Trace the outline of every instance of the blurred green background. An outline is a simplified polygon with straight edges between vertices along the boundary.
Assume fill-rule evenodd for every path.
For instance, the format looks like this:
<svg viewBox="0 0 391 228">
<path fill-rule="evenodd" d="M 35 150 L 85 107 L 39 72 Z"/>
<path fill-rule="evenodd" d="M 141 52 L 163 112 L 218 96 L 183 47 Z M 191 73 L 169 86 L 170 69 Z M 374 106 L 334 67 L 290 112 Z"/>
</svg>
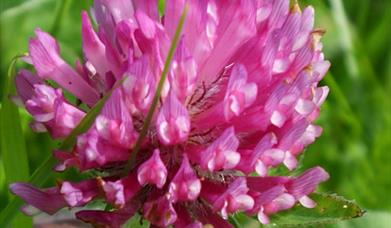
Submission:
<svg viewBox="0 0 391 228">
<path fill-rule="evenodd" d="M 330 87 L 330 94 L 322 109 L 321 115 L 317 123 L 324 128 L 324 133 L 315 143 L 308 148 L 302 160 L 303 168 L 321 165 L 330 173 L 331 179 L 321 186 L 321 191 L 337 193 L 355 201 L 368 212 L 363 218 L 347 222 L 343 222 L 332 226 L 345 227 L 391 227 L 391 46 L 390 42 L 391 32 L 391 0 L 308 0 L 299 2 L 301 6 L 314 5 L 316 12 L 316 26 L 328 30 L 323 39 L 325 56 L 333 63 L 329 73 L 322 82 Z M 39 27 L 54 34 L 59 41 L 64 58 L 74 65 L 75 59 L 81 57 L 80 14 L 81 9 L 88 9 L 92 1 L 82 0 L 67 1 L 53 0 L 0 0 L 0 98 L 4 94 L 6 71 L 12 57 L 27 50 L 28 38 L 32 36 L 34 28 Z M 30 117 L 21 110 L 22 125 L 29 164 L 14 169 L 27 168 L 31 174 L 55 145 L 46 134 L 33 134 L 28 127 Z M 0 210 L 4 208 L 9 197 L 7 182 L 11 181 L 5 176 L 3 150 L 0 154 Z M 72 172 L 64 175 L 72 176 Z M 62 17 L 55 17 L 62 13 Z M 2 132 L 8 132 L 4 128 Z"/>
</svg>

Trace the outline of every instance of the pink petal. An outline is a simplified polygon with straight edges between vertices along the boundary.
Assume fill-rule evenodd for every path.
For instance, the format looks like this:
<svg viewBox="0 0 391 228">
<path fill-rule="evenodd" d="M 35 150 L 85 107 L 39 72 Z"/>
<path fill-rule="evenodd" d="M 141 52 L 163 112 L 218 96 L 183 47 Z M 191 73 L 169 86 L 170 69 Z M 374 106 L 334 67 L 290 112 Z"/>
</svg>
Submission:
<svg viewBox="0 0 391 228">
<path fill-rule="evenodd" d="M 266 213 L 270 214 L 275 213 L 279 211 L 286 210 L 294 206 L 295 202 L 295 198 L 291 195 L 287 193 L 283 193 L 272 201 L 273 202 L 268 203 L 264 206 L 265 210 Z"/>
<path fill-rule="evenodd" d="M 136 213 L 140 206 L 140 202 L 129 202 L 124 208 L 114 211 L 108 212 L 110 211 L 87 210 L 83 210 L 76 213 L 76 217 L 81 220 L 87 223 L 90 223 L 95 226 L 101 227 L 120 228 L 124 224 Z"/>
<path fill-rule="evenodd" d="M 240 159 L 240 154 L 236 151 L 239 145 L 239 141 L 235 135 L 234 128 L 230 127 L 223 132 L 220 137 L 215 140 L 212 144 L 208 146 L 208 148 L 201 153 L 201 165 L 206 169 L 212 171 L 224 169 L 231 169 L 235 167 L 239 163 Z"/>
<path fill-rule="evenodd" d="M 139 167 L 137 172 L 138 174 L 137 178 L 140 185 L 153 184 L 155 184 L 158 188 L 162 188 L 164 185 L 166 181 L 167 175 L 167 170 L 165 166 L 160 157 L 160 151 L 157 149 L 155 149 L 152 156 L 145 162 Z"/>
<path fill-rule="evenodd" d="M 25 102 L 30 99 L 31 99 L 34 93 L 34 88 L 36 84 L 41 84 L 44 82 L 39 77 L 27 70 L 22 69 L 24 70 L 20 70 L 15 78 L 16 90 L 17 88 L 18 96 L 23 100 L 21 101 Z"/>
<path fill-rule="evenodd" d="M 229 59 L 233 56 L 240 46 L 247 41 L 250 37 L 254 35 L 256 31 L 255 22 L 256 13 L 253 1 L 243 1 L 232 1 L 228 2 L 224 1 L 216 1 L 217 17 L 218 22 L 216 29 L 216 40 L 214 41 L 214 45 L 209 57 L 200 68 L 199 74 L 200 79 L 209 82 L 213 81 L 223 67 L 228 64 Z"/>
<path fill-rule="evenodd" d="M 97 91 L 93 88 L 74 70 L 59 56 L 59 47 L 53 37 L 48 34 L 38 29 L 35 31 L 37 38 L 33 39 L 30 39 L 29 50 L 35 69 L 40 77 L 54 80 L 58 84 L 69 91 L 89 105 L 93 105 L 99 98 Z"/>
<path fill-rule="evenodd" d="M 292 169 L 296 168 L 298 162 L 294 155 L 289 151 L 288 150 L 285 154 L 285 157 L 283 162 L 286 167 L 290 170 L 294 170 Z"/>
<path fill-rule="evenodd" d="M 228 213 L 233 213 L 239 211 L 244 211 L 252 209 L 254 205 L 254 201 L 252 197 L 247 194 L 248 188 L 246 183 L 246 179 L 242 177 L 239 177 L 229 185 L 227 189 L 222 195 L 217 198 L 213 204 L 213 209 L 221 211 L 222 217 L 227 219 Z"/>
<path fill-rule="evenodd" d="M 105 80 L 105 76 L 108 71 L 110 71 L 106 57 L 106 48 L 105 46 L 96 33 L 93 28 L 86 12 L 84 10 L 82 13 L 82 33 L 83 49 L 84 55 L 89 64 L 93 66 L 99 74 L 100 80 Z"/>
<path fill-rule="evenodd" d="M 288 191 L 297 199 L 299 199 L 306 195 L 307 195 L 313 192 L 316 188 L 318 184 L 322 182 L 327 180 L 329 177 L 328 173 L 323 169 L 320 167 L 315 167 L 313 168 L 308 170 L 302 174 L 298 177 L 292 180 L 293 181 L 289 184 L 287 186 Z"/>
<path fill-rule="evenodd" d="M 152 20 L 143 12 L 138 10 L 135 15 L 136 17 L 136 19 L 142 32 L 147 39 L 153 39 L 155 36 L 156 32 L 156 28 L 153 20 Z"/>
<path fill-rule="evenodd" d="M 268 216 L 263 212 L 263 207 L 262 210 L 259 211 L 257 215 L 258 220 L 263 224 L 269 224 L 270 221 Z"/>
<path fill-rule="evenodd" d="M 63 196 L 68 205 L 72 207 L 78 207 L 83 206 L 98 196 L 99 192 L 98 190 L 98 186 L 96 180 L 87 180 L 76 184 L 68 182 L 63 182 L 61 183 L 60 192 Z"/>
<path fill-rule="evenodd" d="M 123 86 L 125 93 L 131 104 L 135 106 L 135 108 L 144 113 L 148 111 L 150 103 L 151 103 L 155 92 L 156 82 L 150 68 L 149 61 L 146 56 L 142 56 L 137 60 L 129 65 L 128 73 L 129 77 L 124 82 Z"/>
<path fill-rule="evenodd" d="M 186 154 L 184 154 L 181 166 L 172 180 L 170 184 L 169 191 L 170 199 L 172 202 L 181 201 L 188 201 L 186 200 L 192 201 L 196 199 L 200 193 L 201 189 L 201 183 L 194 172 L 189 162 L 189 160 Z"/>
<path fill-rule="evenodd" d="M 186 141 L 190 130 L 190 124 L 189 115 L 185 106 L 182 105 L 173 92 L 171 92 L 164 102 L 156 121 L 159 139 L 163 144 L 167 145 L 171 145 Z"/>
<path fill-rule="evenodd" d="M 123 208 L 127 202 L 133 198 L 138 192 L 141 188 L 141 187 L 137 181 L 136 175 L 131 174 L 131 175 L 116 181 L 107 181 L 101 180 L 101 185 L 105 194 L 107 201 L 111 203 L 115 206 L 119 208 Z"/>
<path fill-rule="evenodd" d="M 316 203 L 311 199 L 307 196 L 304 196 L 299 199 L 300 204 L 307 208 L 314 208 L 316 205 Z"/>
<path fill-rule="evenodd" d="M 29 184 L 23 183 L 15 183 L 10 186 L 10 190 L 16 195 L 20 197 L 30 205 L 40 210 L 49 214 L 53 214 L 62 208 L 67 206 L 67 204 L 60 193 L 57 188 L 53 188 L 45 189 L 41 190 L 34 187 Z"/>
<path fill-rule="evenodd" d="M 170 84 L 177 95 L 180 101 L 184 102 L 188 96 L 191 96 L 194 90 L 196 85 L 197 73 L 197 64 L 186 48 L 184 41 L 184 39 L 181 39 L 176 50 L 174 58 L 172 65 L 172 72 L 170 75 Z"/>
<path fill-rule="evenodd" d="M 231 75 L 228 84 L 228 86 L 224 100 L 224 111 L 225 119 L 228 120 L 235 116 L 239 116 L 243 112 L 245 108 L 249 107 L 254 102 L 257 95 L 257 85 L 254 83 L 247 83 L 247 72 L 244 66 L 240 64 L 233 66 Z"/>
<path fill-rule="evenodd" d="M 166 227 L 172 224 L 176 221 L 177 217 L 177 214 L 171 202 L 164 196 L 155 201 L 145 203 L 145 204 L 143 208 L 143 213 L 144 217 L 148 219 L 152 224 L 159 226 Z"/>
<path fill-rule="evenodd" d="M 135 142 L 138 136 L 137 132 L 134 130 L 132 118 L 130 113 L 124 102 L 124 96 L 121 90 L 115 90 L 101 111 L 102 115 L 99 115 L 95 122 L 97 130 L 101 137 L 109 141 L 114 145 L 122 146 L 122 147 L 130 149 Z"/>
</svg>

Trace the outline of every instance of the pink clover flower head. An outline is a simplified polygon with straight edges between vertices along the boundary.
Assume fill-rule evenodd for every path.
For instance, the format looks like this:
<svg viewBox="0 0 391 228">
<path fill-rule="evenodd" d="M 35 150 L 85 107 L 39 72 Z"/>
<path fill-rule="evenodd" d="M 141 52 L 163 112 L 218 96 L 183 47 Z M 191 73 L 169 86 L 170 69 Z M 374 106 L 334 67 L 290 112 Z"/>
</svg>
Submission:
<svg viewBox="0 0 391 228">
<path fill-rule="evenodd" d="M 52 215 L 62 208 L 82 207 L 96 199 L 111 205 L 110 210 L 80 210 L 75 217 L 94 225 L 104 227 L 120 227 L 137 212 L 155 227 L 201 227 L 207 225 L 215 227 L 233 227 L 227 220 L 232 213 L 241 212 L 256 216 L 261 223 L 269 224 L 269 216 L 292 207 L 297 202 L 310 209 L 317 204 L 308 197 L 319 184 L 328 179 L 328 174 L 320 167 L 311 168 L 298 176 L 271 176 L 269 170 L 283 165 L 293 171 L 298 163 L 297 156 L 322 133 L 322 129 L 314 124 L 329 91 L 327 87 L 318 85 L 330 66 L 322 53 L 321 30 L 314 28 L 314 9 L 308 6 L 302 12 L 296 2 L 291 9 L 289 0 L 228 1 L 218 0 L 166 0 L 163 16 L 159 15 L 157 1 L 125 0 L 95 0 L 91 11 L 98 28 L 94 29 L 86 11 L 81 14 L 83 58 L 73 67 L 61 58 L 59 45 L 52 36 L 37 28 L 35 37 L 30 39 L 28 61 L 35 68 L 35 72 L 21 70 L 15 79 L 19 100 L 33 118 L 32 129 L 38 132 L 47 131 L 54 138 L 66 138 L 93 105 L 122 79 L 123 83 L 115 89 L 90 128 L 79 136 L 71 151 L 54 151 L 53 156 L 59 161 L 54 170 L 61 171 L 73 167 L 82 172 L 89 172 L 95 176 L 78 183 L 63 181 L 57 187 L 39 189 L 24 183 L 14 183 L 10 189 L 29 205 Z M 188 11 L 176 50 L 148 129 L 142 132 L 179 19 L 186 3 Z M 63 95 L 64 90 L 74 95 L 76 102 L 70 100 Z M 145 137 L 137 144 L 139 136 L 145 133 Z M 53 82 L 59 87 L 54 89 L 49 82 Z M 132 164 L 128 170 L 130 157 Z"/>
</svg>

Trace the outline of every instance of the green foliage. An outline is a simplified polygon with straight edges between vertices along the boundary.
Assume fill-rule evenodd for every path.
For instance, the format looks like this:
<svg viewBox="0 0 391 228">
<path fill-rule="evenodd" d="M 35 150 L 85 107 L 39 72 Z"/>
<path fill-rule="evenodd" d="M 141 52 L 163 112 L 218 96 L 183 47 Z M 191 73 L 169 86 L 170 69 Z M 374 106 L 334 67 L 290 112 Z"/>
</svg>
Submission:
<svg viewBox="0 0 391 228">
<path fill-rule="evenodd" d="M 347 200 L 340 196 L 333 194 L 325 194 L 313 193 L 310 197 L 317 202 L 317 206 L 312 209 L 305 208 L 299 204 L 289 210 L 280 212 L 274 215 L 270 216 L 270 224 L 262 227 L 318 227 L 344 220 L 360 217 L 365 213 L 355 202 Z M 250 228 L 260 227 L 256 217 L 252 218 L 247 216 L 243 213 L 239 213 L 229 219 L 234 221 L 235 227 L 239 228 L 243 227 Z"/>
<path fill-rule="evenodd" d="M 15 67 L 17 61 L 23 55 L 13 58 L 8 69 L 7 76 L 4 81 L 5 94 L 3 95 L 0 119 L 1 130 L 0 137 L 1 152 L 4 169 L 5 179 L 5 185 L 18 181 L 26 181 L 29 177 L 29 168 L 26 147 L 24 138 L 19 136 L 22 135 L 22 130 L 20 122 L 19 111 L 9 98 L 7 94 L 13 94 L 15 91 L 14 81 Z M 20 227 L 32 226 L 32 219 L 20 213 L 13 213 L 16 215 L 16 219 L 12 222 L 13 226 Z M 8 198 L 13 199 L 10 195 Z"/>
<path fill-rule="evenodd" d="M 124 224 L 123 228 L 147 228 L 151 226 L 147 220 L 142 220 L 142 218 L 139 214 L 135 214 L 126 224 Z"/>
<path fill-rule="evenodd" d="M 310 196 L 313 200 L 317 202 L 317 206 L 313 209 L 304 208 L 303 206 L 297 205 L 293 208 L 289 210 L 281 212 L 271 216 L 271 225 L 267 225 L 273 228 L 274 224 L 283 227 L 290 227 L 317 226 L 330 223 L 335 223 L 341 220 L 351 219 L 353 218 L 360 217 L 365 213 L 356 203 L 347 200 L 342 197 L 336 195 L 322 194 L 317 194 L 315 193 Z"/>
<path fill-rule="evenodd" d="M 384 212 L 371 211 L 366 214 L 367 215 L 357 219 L 341 222 L 338 224 L 333 225 L 330 227 L 341 228 L 358 228 L 379 227 L 389 227 L 391 222 L 391 213 L 385 212 Z"/>
<path fill-rule="evenodd" d="M 323 106 L 318 124 L 324 128 L 323 135 L 312 145 L 308 148 L 304 162 L 307 167 L 320 164 L 328 170 L 332 178 L 323 186 L 326 189 L 356 200 L 365 208 L 391 211 L 391 197 L 381 197 L 387 195 L 391 186 L 391 155 L 389 151 L 391 147 L 391 118 L 390 87 L 391 73 L 389 65 L 391 58 L 391 47 L 386 35 L 391 33 L 390 1 L 368 0 L 330 0 L 328 5 L 325 1 L 305 1 L 305 3 L 313 4 L 316 10 L 316 21 L 319 27 L 326 28 L 327 32 L 323 40 L 326 57 L 331 60 L 332 66 L 324 81 L 330 88 L 330 94 L 325 105 Z"/>
</svg>

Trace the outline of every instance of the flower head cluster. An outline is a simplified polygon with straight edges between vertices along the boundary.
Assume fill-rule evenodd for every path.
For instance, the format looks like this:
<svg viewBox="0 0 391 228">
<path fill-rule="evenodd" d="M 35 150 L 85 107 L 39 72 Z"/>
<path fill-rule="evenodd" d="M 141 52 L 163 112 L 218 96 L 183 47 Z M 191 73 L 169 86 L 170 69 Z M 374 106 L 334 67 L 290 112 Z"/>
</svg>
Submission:
<svg viewBox="0 0 391 228">
<path fill-rule="evenodd" d="M 54 38 L 39 29 L 29 43 L 29 57 L 25 60 L 33 65 L 36 72 L 20 71 L 16 79 L 18 95 L 33 118 L 32 128 L 37 131 L 48 131 L 53 138 L 65 138 L 86 114 L 85 110 L 65 98 L 62 90 L 70 92 L 87 107 L 94 105 L 116 82 L 126 76 L 124 83 L 114 91 L 92 126 L 86 133 L 79 135 L 72 151 L 55 151 L 54 155 L 59 162 L 55 169 L 61 171 L 73 166 L 84 172 L 94 170 L 96 177 L 76 183 L 63 180 L 54 188 L 38 189 L 28 184 L 18 183 L 11 186 L 11 190 L 25 200 L 27 204 L 52 215 L 63 207 L 82 207 L 95 200 L 103 200 L 112 206 L 110 210 L 81 210 L 75 215 L 80 219 L 98 226 L 119 227 L 137 212 L 156 227 L 201 227 L 207 223 L 216 227 L 232 227 L 226 220 L 230 214 L 241 211 L 250 215 L 256 215 L 261 223 L 269 223 L 269 215 L 291 208 L 297 202 L 306 207 L 314 207 L 316 203 L 308 197 L 319 183 L 328 179 L 328 174 L 320 167 L 313 168 L 296 177 L 268 176 L 270 168 L 283 165 L 292 171 L 297 165 L 297 156 L 321 134 L 321 128 L 313 124 L 328 93 L 328 88 L 317 86 L 331 64 L 324 59 L 319 39 L 323 32 L 313 29 L 314 10 L 309 6 L 302 11 L 295 3 L 291 8 L 289 0 L 237 0 L 233 1 L 213 0 L 166 0 L 163 17 L 158 14 L 157 1 L 133 0 L 94 0 L 92 14 L 99 28 L 95 30 L 86 12 L 82 12 L 82 43 L 84 58 L 73 68 L 60 57 L 60 50 Z M 132 169 L 124 175 L 123 171 L 132 153 L 154 96 L 180 16 L 185 4 L 189 5 L 180 39 L 151 124 L 138 152 Z M 60 88 L 51 87 L 46 81 L 54 81 Z"/>
</svg>

